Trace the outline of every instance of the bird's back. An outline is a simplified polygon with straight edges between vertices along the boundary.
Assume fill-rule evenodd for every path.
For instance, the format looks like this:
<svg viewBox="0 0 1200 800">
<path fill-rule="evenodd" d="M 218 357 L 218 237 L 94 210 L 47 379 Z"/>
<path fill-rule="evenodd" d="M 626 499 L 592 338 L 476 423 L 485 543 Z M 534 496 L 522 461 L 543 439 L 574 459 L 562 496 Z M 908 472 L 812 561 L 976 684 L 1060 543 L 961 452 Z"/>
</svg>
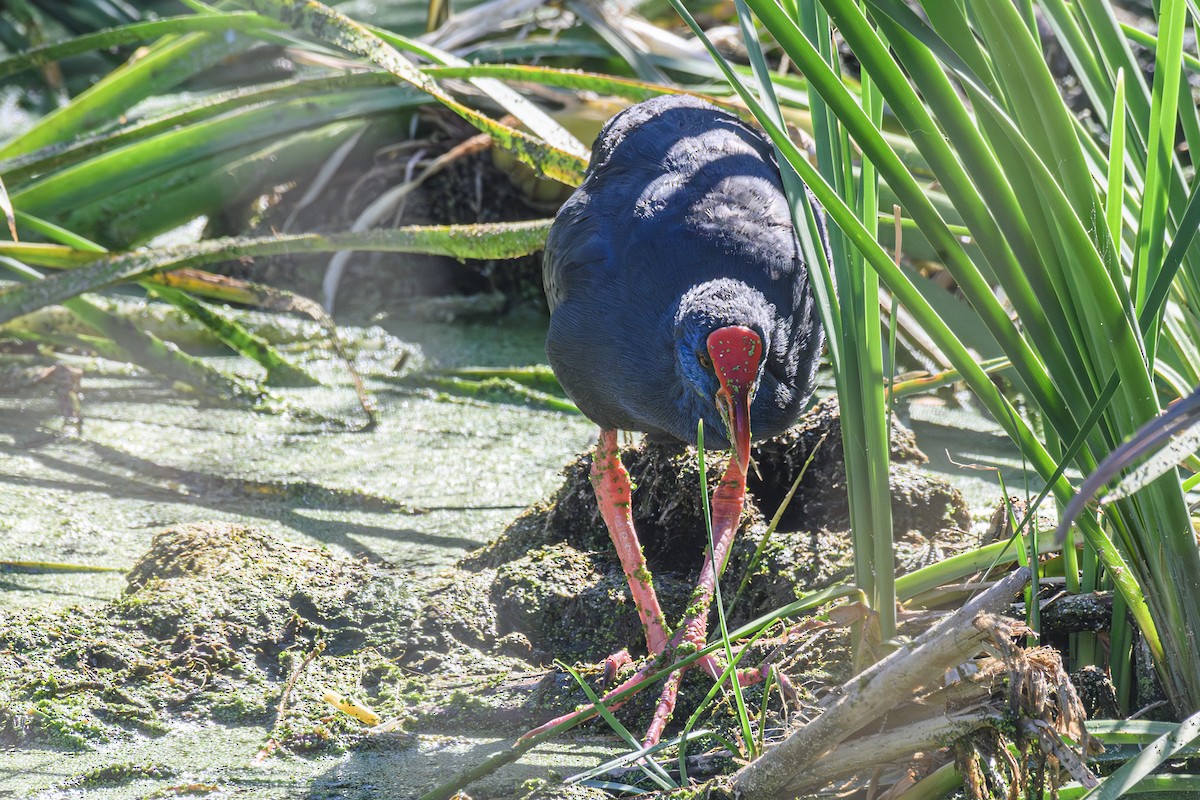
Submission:
<svg viewBox="0 0 1200 800">
<path fill-rule="evenodd" d="M 561 383 L 583 412 L 603 427 L 641 430 L 691 441 L 696 420 L 680 420 L 672 322 L 681 297 L 693 286 L 719 278 L 735 278 L 760 291 L 774 308 L 779 327 L 766 368 L 787 391 L 755 401 L 755 436 L 778 434 L 792 422 L 809 395 L 821 338 L 808 282 L 770 142 L 740 120 L 690 96 L 664 96 L 629 108 L 610 120 L 596 140 L 586 180 L 561 209 L 548 237 L 544 263 L 544 282 L 552 314 L 546 352 Z"/>
</svg>

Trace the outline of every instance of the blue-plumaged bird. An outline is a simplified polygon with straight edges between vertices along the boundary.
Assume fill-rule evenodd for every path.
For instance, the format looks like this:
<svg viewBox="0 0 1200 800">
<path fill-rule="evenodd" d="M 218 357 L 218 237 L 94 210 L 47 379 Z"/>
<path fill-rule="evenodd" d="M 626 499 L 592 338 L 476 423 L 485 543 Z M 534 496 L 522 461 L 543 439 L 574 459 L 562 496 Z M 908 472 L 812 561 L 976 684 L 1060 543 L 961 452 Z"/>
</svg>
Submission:
<svg viewBox="0 0 1200 800">
<path fill-rule="evenodd" d="M 735 456 L 713 501 L 715 559 L 710 555 L 702 569 L 699 589 L 709 596 L 724 562 L 741 512 L 751 440 L 776 436 L 795 422 L 811 396 L 824 336 L 771 142 L 736 117 L 690 95 L 667 95 L 633 106 L 609 120 L 596 141 L 585 180 L 558 213 L 547 239 L 543 274 L 551 315 L 546 347 L 549 361 L 565 391 L 602 430 L 591 470 L 600 508 L 620 557 L 653 655 L 687 640 L 702 646 L 706 637 L 707 602 L 671 636 L 653 590 L 629 512 L 630 484 L 619 457 L 616 430 L 644 431 L 652 438 L 696 443 L 697 421 L 703 418 L 706 447 L 733 448 Z M 666 720 L 657 718 L 648 740 L 656 738 Z"/>
<path fill-rule="evenodd" d="M 748 388 L 754 396 L 749 411 L 754 438 L 777 436 L 794 422 L 811 395 L 823 335 L 770 141 L 735 117 L 691 95 L 667 95 L 633 106 L 614 117 L 598 135 L 585 181 L 560 210 L 547 240 L 543 278 L 552 315 L 546 354 L 563 387 L 584 413 L 603 428 L 643 431 L 658 439 L 676 439 L 695 445 L 697 420 L 704 418 L 706 443 L 718 449 L 731 446 L 715 398 L 721 384 L 708 351 L 708 336 L 726 326 L 746 327 L 763 342 L 759 369 Z"/>
</svg>

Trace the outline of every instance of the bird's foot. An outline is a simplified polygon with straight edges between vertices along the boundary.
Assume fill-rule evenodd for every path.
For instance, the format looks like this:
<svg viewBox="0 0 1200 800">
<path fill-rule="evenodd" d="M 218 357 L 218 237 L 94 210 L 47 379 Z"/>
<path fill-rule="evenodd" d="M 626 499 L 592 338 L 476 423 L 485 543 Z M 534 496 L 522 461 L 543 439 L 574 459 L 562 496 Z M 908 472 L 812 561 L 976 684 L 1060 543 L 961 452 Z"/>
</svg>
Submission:
<svg viewBox="0 0 1200 800">
<path fill-rule="evenodd" d="M 757 667 L 743 668 L 735 670 L 739 686 L 744 687 L 753 686 L 766 681 L 770 675 L 773 667 L 772 659 L 770 656 Z M 782 671 L 776 669 L 774 681 L 778 686 L 783 698 L 784 705 L 800 706 L 800 697 L 790 680 Z M 705 667 L 708 672 L 718 680 L 724 675 L 726 668 L 722 660 L 714 654 L 700 660 L 698 664 Z"/>
<path fill-rule="evenodd" d="M 721 680 L 725 677 L 726 667 L 718 657 L 710 654 L 672 672 L 662 690 L 651 723 L 643 740 L 643 748 L 649 748 L 658 743 L 665 728 L 671 719 L 677 702 L 679 688 L 685 671 L 692 666 L 702 668 L 716 680 Z M 771 664 L 764 664 L 756 668 L 736 669 L 734 673 L 740 687 L 748 687 L 765 681 L 771 670 Z M 776 672 L 776 678 L 787 700 L 795 703 L 799 698 L 791 683 L 781 672 Z"/>
<path fill-rule="evenodd" d="M 673 715 L 683 674 L 691 667 L 698 666 L 716 680 L 727 679 L 725 665 L 717 655 L 709 654 L 685 665 L 676 667 L 669 675 L 660 693 L 653 717 L 643 740 L 643 747 L 651 747 L 659 742 L 662 734 Z M 605 693 L 599 700 L 610 712 L 620 709 L 632 694 L 646 687 L 651 676 L 660 672 L 665 658 L 651 657 L 629 678 Z M 553 719 L 523 734 L 518 741 L 527 740 L 566 723 L 593 716 L 596 712 L 590 704 Z M 771 664 L 765 663 L 759 667 L 734 670 L 740 687 L 750 686 L 764 681 L 770 672 Z M 627 651 L 623 650 L 605 659 L 605 684 L 615 677 L 618 670 L 632 661 Z M 790 682 L 782 673 L 776 672 L 776 679 L 787 701 L 796 702 L 797 695 Z M 677 642 L 672 645 L 671 657 L 683 658 L 678 646 L 683 637 L 677 635 Z M 693 635 L 699 631 L 693 627 Z"/>
</svg>

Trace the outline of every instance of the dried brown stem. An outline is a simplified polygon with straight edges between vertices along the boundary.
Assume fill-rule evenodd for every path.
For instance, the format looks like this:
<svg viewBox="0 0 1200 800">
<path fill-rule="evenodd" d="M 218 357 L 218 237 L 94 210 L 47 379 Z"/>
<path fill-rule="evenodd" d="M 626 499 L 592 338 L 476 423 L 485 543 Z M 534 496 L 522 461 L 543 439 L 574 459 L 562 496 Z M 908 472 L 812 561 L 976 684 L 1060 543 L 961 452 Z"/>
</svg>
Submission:
<svg viewBox="0 0 1200 800">
<path fill-rule="evenodd" d="M 733 787 L 735 796 L 749 800 L 795 796 L 790 786 L 801 779 L 821 757 L 868 723 L 896 706 L 897 699 L 939 680 L 944 673 L 979 652 L 988 634 L 975 623 L 980 614 L 995 614 L 1006 608 L 1013 597 L 1029 580 L 1029 569 L 1020 568 L 970 601 L 955 613 L 844 684 L 837 699 L 818 716 L 734 776 Z"/>
<path fill-rule="evenodd" d="M 793 796 L 818 789 L 833 780 L 862 770 L 865 764 L 882 764 L 912 756 L 916 752 L 938 748 L 948 741 L 961 736 L 996 719 L 999 715 L 994 709 L 984 708 L 972 712 L 941 715 L 883 733 L 857 738 L 841 745 L 812 765 L 787 786 L 787 796 Z"/>
<path fill-rule="evenodd" d="M 287 712 L 290 695 L 302 673 L 325 649 L 325 641 L 320 641 L 305 657 L 289 677 L 282 692 L 277 708 L 276 727 L 284 720 Z M 258 766 L 267 759 L 278 747 L 278 743 L 273 734 L 259 751 L 251 763 Z"/>
</svg>

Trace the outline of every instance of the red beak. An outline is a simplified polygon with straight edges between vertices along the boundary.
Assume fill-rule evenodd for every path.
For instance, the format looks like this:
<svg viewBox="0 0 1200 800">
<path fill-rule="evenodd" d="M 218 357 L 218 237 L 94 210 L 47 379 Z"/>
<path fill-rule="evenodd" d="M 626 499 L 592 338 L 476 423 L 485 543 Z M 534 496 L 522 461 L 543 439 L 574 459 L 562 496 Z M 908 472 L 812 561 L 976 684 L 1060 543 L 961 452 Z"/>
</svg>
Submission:
<svg viewBox="0 0 1200 800">
<path fill-rule="evenodd" d="M 720 386 L 715 399 L 729 431 L 729 439 L 733 446 L 735 456 L 744 475 L 748 471 L 751 435 L 750 424 L 750 408 L 762 352 L 762 341 L 756 332 L 744 326 L 725 326 L 714 331 L 707 337 L 707 348 Z"/>
</svg>

